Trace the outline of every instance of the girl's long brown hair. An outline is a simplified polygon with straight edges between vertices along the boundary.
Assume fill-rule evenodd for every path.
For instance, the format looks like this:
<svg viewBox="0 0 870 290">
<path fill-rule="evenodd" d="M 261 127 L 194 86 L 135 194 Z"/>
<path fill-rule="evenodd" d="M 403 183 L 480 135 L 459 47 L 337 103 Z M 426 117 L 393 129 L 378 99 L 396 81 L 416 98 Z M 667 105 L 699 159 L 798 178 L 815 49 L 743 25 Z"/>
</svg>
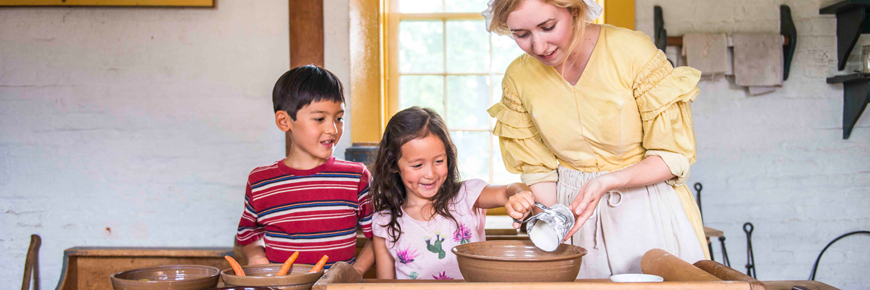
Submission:
<svg viewBox="0 0 870 290">
<path fill-rule="evenodd" d="M 457 166 L 457 151 L 451 140 L 444 120 L 433 109 L 414 106 L 401 111 L 392 117 L 386 126 L 384 134 L 379 144 L 373 170 L 372 195 L 375 212 L 387 211 L 390 215 L 390 221 L 385 225 L 379 225 L 386 227 L 393 243 L 397 242 L 402 232 L 398 220 L 402 215 L 402 206 L 407 198 L 406 189 L 400 175 L 397 162 L 401 157 L 401 149 L 403 145 L 412 140 L 426 137 L 433 134 L 443 142 L 447 156 L 448 173 L 444 183 L 432 199 L 435 214 L 440 215 L 457 223 L 455 218 L 450 214 L 449 209 L 461 186 L 460 178 Z"/>
</svg>

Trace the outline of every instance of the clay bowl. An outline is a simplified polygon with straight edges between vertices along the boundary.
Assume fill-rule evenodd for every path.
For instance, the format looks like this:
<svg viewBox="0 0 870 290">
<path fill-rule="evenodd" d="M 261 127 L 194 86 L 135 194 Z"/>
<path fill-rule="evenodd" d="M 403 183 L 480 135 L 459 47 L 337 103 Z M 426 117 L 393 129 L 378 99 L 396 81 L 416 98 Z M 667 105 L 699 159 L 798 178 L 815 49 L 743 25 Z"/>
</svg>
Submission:
<svg viewBox="0 0 870 290">
<path fill-rule="evenodd" d="M 262 286 L 256 287 L 252 286 L 250 287 L 241 286 L 237 287 L 228 287 L 220 288 L 208 289 L 211 290 L 275 290 L 279 288 L 265 287 L 260 287 Z"/>
<path fill-rule="evenodd" d="M 265 286 L 283 290 L 305 290 L 310 289 L 313 285 L 323 274 L 322 270 L 315 273 L 308 273 L 312 267 L 311 265 L 293 265 L 287 275 L 279 276 L 274 275 L 280 270 L 281 264 L 269 264 L 267 265 L 255 265 L 243 266 L 242 268 L 246 276 L 237 276 L 231 268 L 220 271 L 221 278 L 227 287 L 256 286 Z"/>
<path fill-rule="evenodd" d="M 553 252 L 546 252 L 535 247 L 531 241 L 504 240 L 502 241 L 489 241 L 470 243 L 457 246 L 452 249 L 457 258 L 460 270 L 465 280 L 469 282 L 571 282 L 575 280 L 579 272 L 582 258 L 587 252 L 581 247 L 572 245 L 562 244 Z"/>
<path fill-rule="evenodd" d="M 150 267 L 119 272 L 114 274 L 110 277 L 114 290 L 155 290 L 159 289 L 182 290 L 200 290 L 214 288 L 219 283 L 219 269 L 214 267 L 201 265 L 163 265 L 165 266 Z"/>
</svg>

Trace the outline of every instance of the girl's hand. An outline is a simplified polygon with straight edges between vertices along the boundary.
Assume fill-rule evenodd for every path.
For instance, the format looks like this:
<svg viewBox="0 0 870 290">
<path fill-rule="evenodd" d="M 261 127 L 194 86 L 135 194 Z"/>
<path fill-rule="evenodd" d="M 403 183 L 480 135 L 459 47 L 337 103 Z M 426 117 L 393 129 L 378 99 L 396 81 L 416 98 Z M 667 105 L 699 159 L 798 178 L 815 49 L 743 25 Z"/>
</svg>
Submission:
<svg viewBox="0 0 870 290">
<path fill-rule="evenodd" d="M 607 192 L 616 188 L 616 181 L 611 174 L 606 174 L 592 179 L 584 184 L 576 198 L 569 207 L 575 215 L 575 223 L 571 230 L 566 235 L 564 240 L 568 240 L 589 218 L 593 213 L 603 195 Z"/>
<path fill-rule="evenodd" d="M 535 200 L 533 195 L 531 191 L 522 191 L 517 193 L 510 197 L 505 205 L 506 210 L 509 216 L 515 219 L 519 220 L 523 219 L 531 213 Z M 520 223 L 514 222 L 513 227 L 518 229 L 521 225 Z"/>
</svg>

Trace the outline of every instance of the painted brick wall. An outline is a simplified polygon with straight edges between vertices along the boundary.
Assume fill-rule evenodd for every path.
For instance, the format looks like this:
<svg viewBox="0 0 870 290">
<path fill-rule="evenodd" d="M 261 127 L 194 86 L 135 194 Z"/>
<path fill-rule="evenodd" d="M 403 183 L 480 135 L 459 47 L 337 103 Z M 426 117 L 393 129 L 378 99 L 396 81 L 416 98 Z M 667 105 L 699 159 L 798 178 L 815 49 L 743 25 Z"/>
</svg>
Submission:
<svg viewBox="0 0 870 290">
<path fill-rule="evenodd" d="M 236 226 L 241 213 L 246 176 L 252 168 L 279 160 L 283 154 L 284 135 L 275 128 L 270 93 L 276 78 L 289 68 L 288 1 L 277 0 L 221 0 L 215 9 L 135 8 L 0 8 L 0 232 L 0 256 L 0 288 L 11 289 L 20 285 L 30 233 L 42 235 L 41 263 L 42 289 L 54 289 L 60 275 L 63 249 L 75 246 L 231 246 Z"/>
<path fill-rule="evenodd" d="M 790 76 L 782 88 L 773 93 L 760 96 L 749 96 L 745 89 L 734 85 L 733 77 L 700 82 L 701 94 L 692 106 L 698 147 L 698 159 L 692 170 L 690 184 L 701 181 L 704 186 L 702 201 L 706 225 L 725 231 L 727 248 L 733 268 L 743 271 L 746 260 L 746 238 L 741 227 L 745 221 L 756 225 L 752 238 L 758 277 L 762 280 L 807 279 L 815 259 L 824 246 L 839 235 L 853 230 L 870 230 L 870 113 L 865 112 L 848 140 L 842 140 L 843 86 L 826 84 L 825 78 L 859 68 L 860 45 L 870 45 L 870 38 L 862 36 L 846 71 L 836 71 L 836 19 L 829 15 L 818 15 L 818 9 L 838 1 L 710 0 L 636 0 L 637 29 L 653 36 L 653 5 L 661 5 L 668 35 L 696 32 L 779 32 L 779 4 L 790 5 L 799 37 Z M 828 250 L 820 263 L 817 279 L 843 289 L 870 289 L 870 235 L 845 238 Z M 715 241 L 715 257 L 722 262 L 719 243 Z"/>
</svg>

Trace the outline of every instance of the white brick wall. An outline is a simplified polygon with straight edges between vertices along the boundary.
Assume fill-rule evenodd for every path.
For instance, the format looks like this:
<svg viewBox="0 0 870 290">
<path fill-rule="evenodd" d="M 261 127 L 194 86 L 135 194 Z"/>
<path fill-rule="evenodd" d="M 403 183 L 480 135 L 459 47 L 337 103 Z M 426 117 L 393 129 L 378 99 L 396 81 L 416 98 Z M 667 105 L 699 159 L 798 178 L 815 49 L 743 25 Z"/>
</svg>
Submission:
<svg viewBox="0 0 870 290">
<path fill-rule="evenodd" d="M 836 19 L 829 15 L 818 15 L 818 9 L 838 1 L 792 1 L 754 0 L 728 1 L 706 0 L 636 0 L 637 29 L 653 36 L 653 5 L 661 6 L 669 36 L 693 32 L 779 32 L 779 4 L 788 4 L 791 8 L 798 34 L 798 43 L 790 75 L 783 88 L 771 94 L 753 97 L 729 78 L 700 82 L 701 94 L 692 106 L 698 147 L 698 156 L 689 184 L 703 182 L 702 200 L 706 225 L 725 231 L 726 245 L 734 268 L 743 271 L 746 260 L 746 239 L 742 229 L 743 222 L 751 222 L 756 226 L 752 238 L 758 277 L 762 280 L 807 280 L 817 255 L 828 242 L 849 231 L 870 229 L 870 113 L 865 112 L 848 140 L 842 140 L 843 85 L 828 85 L 825 78 L 859 69 L 860 46 L 870 44 L 870 37 L 862 36 L 845 72 L 836 71 Z M 817 280 L 845 289 L 870 289 L 870 235 L 850 237 L 840 241 L 827 251 L 820 264 Z M 722 261 L 718 240 L 713 242 L 717 261 Z"/>
<path fill-rule="evenodd" d="M 20 284 L 30 233 L 41 234 L 43 241 L 40 257 L 42 289 L 54 289 L 60 275 L 63 250 L 73 246 L 230 246 L 240 216 L 247 173 L 253 168 L 282 158 L 284 148 L 283 134 L 275 128 L 271 103 L 271 89 L 278 76 L 289 68 L 288 1 L 276 0 L 263 1 L 221 0 L 216 9 L 132 8 L 0 8 L 0 232 L 0 257 L 0 288 L 13 289 Z"/>
</svg>

